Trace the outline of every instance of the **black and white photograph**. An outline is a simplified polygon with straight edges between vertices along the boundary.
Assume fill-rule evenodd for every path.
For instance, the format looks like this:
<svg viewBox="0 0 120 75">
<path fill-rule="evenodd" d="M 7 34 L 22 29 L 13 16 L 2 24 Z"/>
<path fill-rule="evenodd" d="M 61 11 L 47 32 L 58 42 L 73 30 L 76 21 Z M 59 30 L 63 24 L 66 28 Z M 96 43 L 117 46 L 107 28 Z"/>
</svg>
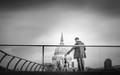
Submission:
<svg viewBox="0 0 120 75">
<path fill-rule="evenodd" d="M 99 73 L 99 74 L 107 72 L 120 72 L 120 0 L 1 0 L 0 3 L 0 73 L 4 74 L 5 73 L 9 74 L 10 73 L 14 74 L 15 73 L 33 73 L 42 74 L 46 73 L 51 74 L 73 74 L 78 73 L 76 74 L 95 73 Z"/>
</svg>

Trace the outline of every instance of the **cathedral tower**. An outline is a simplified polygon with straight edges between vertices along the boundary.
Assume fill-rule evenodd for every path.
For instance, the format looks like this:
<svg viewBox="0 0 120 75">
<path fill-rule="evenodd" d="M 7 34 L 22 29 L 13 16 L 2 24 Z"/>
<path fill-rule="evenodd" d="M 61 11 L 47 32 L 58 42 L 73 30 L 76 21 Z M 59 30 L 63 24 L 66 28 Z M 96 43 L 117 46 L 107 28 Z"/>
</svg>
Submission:
<svg viewBox="0 0 120 75">
<path fill-rule="evenodd" d="M 60 45 L 64 45 L 63 33 L 61 33 Z"/>
<path fill-rule="evenodd" d="M 54 56 L 52 58 L 52 63 L 55 65 L 57 65 L 58 61 L 63 69 L 64 66 L 64 57 L 65 59 L 64 55 L 68 52 L 68 49 L 66 47 L 62 47 L 63 44 L 64 46 L 64 42 L 63 33 L 61 33 L 60 44 L 60 46 L 55 49 Z M 72 57 L 68 55 L 67 58 L 67 59 L 69 62 L 70 63 L 72 59 Z"/>
</svg>

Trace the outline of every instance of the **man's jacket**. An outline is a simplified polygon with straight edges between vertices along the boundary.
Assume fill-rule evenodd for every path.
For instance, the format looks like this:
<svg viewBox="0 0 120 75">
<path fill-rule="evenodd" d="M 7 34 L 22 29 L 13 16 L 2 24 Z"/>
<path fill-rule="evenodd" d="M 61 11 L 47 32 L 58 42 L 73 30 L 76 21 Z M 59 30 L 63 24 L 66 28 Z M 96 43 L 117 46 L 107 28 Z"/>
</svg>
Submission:
<svg viewBox="0 0 120 75">
<path fill-rule="evenodd" d="M 77 47 L 73 46 L 69 52 L 66 54 L 69 54 L 73 49 L 74 51 L 74 59 L 79 58 L 86 58 L 86 54 L 85 51 L 86 50 L 85 46 Z M 78 41 L 74 44 L 77 45 L 84 45 L 84 43 L 80 41 Z"/>
</svg>

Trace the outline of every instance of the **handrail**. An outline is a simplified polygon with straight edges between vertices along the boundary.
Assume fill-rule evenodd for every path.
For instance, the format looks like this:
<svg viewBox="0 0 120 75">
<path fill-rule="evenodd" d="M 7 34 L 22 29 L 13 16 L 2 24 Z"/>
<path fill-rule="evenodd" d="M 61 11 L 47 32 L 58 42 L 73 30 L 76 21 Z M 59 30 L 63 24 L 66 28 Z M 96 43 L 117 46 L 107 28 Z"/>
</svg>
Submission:
<svg viewBox="0 0 120 75">
<path fill-rule="evenodd" d="M 73 47 L 73 46 L 77 47 L 81 46 L 90 47 L 120 47 L 120 45 L 29 45 L 25 44 L 27 45 L 19 44 L 0 44 L 0 46 L 29 46 L 33 47 L 31 46 L 35 47 L 33 46 L 38 47 L 36 46 L 41 47 L 39 46 L 43 47 L 41 46 L 50 47 L 60 47 L 58 46 L 63 47 Z"/>
<path fill-rule="evenodd" d="M 0 51 L 1 52 L 9 56 L 11 56 L 17 58 L 24 60 L 31 62 L 38 64 L 40 64 L 35 62 L 34 62 L 23 58 L 12 55 L 8 54 L 1 50 Z"/>
<path fill-rule="evenodd" d="M 6 67 L 4 68 L 9 69 L 9 67 L 12 61 L 16 58 L 20 59 L 15 63 L 14 69 L 13 67 L 13 71 L 16 71 L 16 68 L 20 62 L 20 61 L 24 60 L 25 61 L 21 66 L 20 70 L 21 72 L 23 68 L 27 62 L 32 63 L 39 65 L 43 66 L 41 65 L 43 64 L 41 64 L 27 60 L 16 56 L 11 55 L 1 50 L 0 51 L 0 52 L 4 54 L 0 60 L 0 65 L 1 63 L 4 59 L 4 57 L 5 59 L 7 55 L 8 56 L 12 57 L 8 62 Z M 27 69 L 29 66 L 29 64 L 28 64 L 25 71 L 27 71 Z M 31 69 L 33 68 L 32 66 Z"/>
<path fill-rule="evenodd" d="M 13 60 L 16 58 L 18 58 L 19 59 L 15 65 L 13 70 L 16 70 L 16 68 L 20 62 L 20 61 L 24 60 L 24 62 L 21 67 L 20 70 L 21 72 L 23 68 L 28 61 L 29 63 L 28 62 L 27 67 L 25 69 L 26 72 L 27 70 L 31 63 L 32 65 L 30 68 L 30 72 L 33 68 L 33 66 L 34 68 L 35 66 L 34 71 L 38 68 L 38 72 L 42 67 L 42 72 L 45 68 L 44 61 L 44 48 L 47 47 L 74 47 L 72 46 L 77 47 L 84 47 L 82 46 L 87 47 L 120 47 L 120 45 L 30 45 L 16 44 L 0 44 L 0 46 L 24 46 L 37 47 L 42 47 L 42 64 L 41 64 L 34 62 L 28 60 L 23 58 L 12 55 L 9 54 L 1 50 L 0 51 L 0 52 L 4 54 L 0 60 L 0 64 L 2 62 L 5 57 L 6 59 L 6 56 L 11 56 L 12 57 L 9 61 L 6 68 L 8 69 L 10 64 L 12 61 Z"/>
</svg>

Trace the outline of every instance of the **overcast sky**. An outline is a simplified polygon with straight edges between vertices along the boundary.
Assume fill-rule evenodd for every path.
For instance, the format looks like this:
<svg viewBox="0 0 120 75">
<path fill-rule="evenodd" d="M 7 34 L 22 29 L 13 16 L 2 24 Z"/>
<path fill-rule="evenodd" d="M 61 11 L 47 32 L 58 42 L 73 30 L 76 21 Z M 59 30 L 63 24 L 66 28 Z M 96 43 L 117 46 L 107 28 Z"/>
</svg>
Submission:
<svg viewBox="0 0 120 75">
<path fill-rule="evenodd" d="M 40 1 L 32 0 L 14 0 L 10 1 L 5 0 L 5 1 L 0 2 L 0 44 L 51 44 L 55 44 L 59 45 L 60 41 L 61 32 L 63 32 L 64 38 L 64 43 L 67 45 L 73 45 L 74 43 L 74 39 L 75 37 L 79 37 L 81 41 L 82 41 L 87 45 L 119 45 L 120 43 L 120 32 L 119 34 L 120 26 L 120 1 L 118 0 L 47 0 Z M 99 55 L 99 50 L 103 50 L 100 52 L 102 53 L 101 57 L 104 57 L 101 60 L 102 64 L 104 59 L 105 61 L 105 58 L 110 58 L 114 60 L 116 59 L 118 60 L 113 63 L 118 65 L 119 57 L 119 52 L 120 52 L 118 48 L 103 48 L 87 48 L 87 51 L 86 51 L 88 58 L 85 59 L 86 61 L 87 66 L 93 66 L 96 64 L 100 64 L 100 58 L 98 58 L 100 54 Z M 25 47 L 1 47 L 1 49 L 11 54 L 25 58 L 33 61 L 40 62 L 41 58 L 41 48 Z M 47 59 L 51 61 L 51 57 L 52 57 L 54 52 L 54 48 L 46 48 L 46 57 L 50 56 L 50 60 L 46 58 L 46 62 L 48 62 Z M 94 62 L 90 61 L 92 60 L 96 62 Z M 115 50 L 117 51 L 112 51 Z"/>
</svg>

